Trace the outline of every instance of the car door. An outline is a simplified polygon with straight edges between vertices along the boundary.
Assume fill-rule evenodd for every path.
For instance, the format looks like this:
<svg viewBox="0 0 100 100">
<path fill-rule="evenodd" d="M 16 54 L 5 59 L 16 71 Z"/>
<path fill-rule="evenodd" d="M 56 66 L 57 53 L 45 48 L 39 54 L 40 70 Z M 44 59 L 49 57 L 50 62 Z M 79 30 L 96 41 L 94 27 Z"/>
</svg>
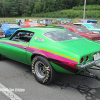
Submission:
<svg viewBox="0 0 100 100">
<path fill-rule="evenodd" d="M 27 64 L 27 60 L 26 55 L 27 51 L 26 50 L 29 44 L 29 42 L 32 37 L 33 36 L 29 34 L 35 34 L 28 31 L 17 31 L 11 38 L 7 40 L 3 40 L 1 46 L 0 50 L 1 54 L 9 58 L 20 62 L 25 63 Z"/>
</svg>

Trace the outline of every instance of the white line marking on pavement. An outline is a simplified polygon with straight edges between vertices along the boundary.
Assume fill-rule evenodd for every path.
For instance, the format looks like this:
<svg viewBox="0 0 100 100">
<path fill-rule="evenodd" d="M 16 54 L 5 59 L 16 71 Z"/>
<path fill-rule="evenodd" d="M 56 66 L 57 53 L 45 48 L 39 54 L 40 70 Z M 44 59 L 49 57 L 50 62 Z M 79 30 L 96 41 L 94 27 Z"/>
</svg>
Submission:
<svg viewBox="0 0 100 100">
<path fill-rule="evenodd" d="M 3 85 L 0 83 L 0 91 L 4 93 L 9 99 L 10 97 L 10 100 L 23 100 L 15 94 Z"/>
</svg>

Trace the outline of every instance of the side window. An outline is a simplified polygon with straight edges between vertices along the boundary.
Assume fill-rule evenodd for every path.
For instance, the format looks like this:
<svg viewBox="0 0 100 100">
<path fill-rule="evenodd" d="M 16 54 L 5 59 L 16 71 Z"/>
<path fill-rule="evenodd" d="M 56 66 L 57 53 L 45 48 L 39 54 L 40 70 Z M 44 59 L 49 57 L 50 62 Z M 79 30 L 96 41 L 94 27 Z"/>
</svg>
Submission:
<svg viewBox="0 0 100 100">
<path fill-rule="evenodd" d="M 34 34 L 33 32 L 21 31 L 19 31 L 14 35 L 13 36 L 10 40 L 14 41 L 23 42 L 29 42 Z"/>
<path fill-rule="evenodd" d="M 81 24 L 73 24 L 75 25 L 82 26 Z"/>
</svg>

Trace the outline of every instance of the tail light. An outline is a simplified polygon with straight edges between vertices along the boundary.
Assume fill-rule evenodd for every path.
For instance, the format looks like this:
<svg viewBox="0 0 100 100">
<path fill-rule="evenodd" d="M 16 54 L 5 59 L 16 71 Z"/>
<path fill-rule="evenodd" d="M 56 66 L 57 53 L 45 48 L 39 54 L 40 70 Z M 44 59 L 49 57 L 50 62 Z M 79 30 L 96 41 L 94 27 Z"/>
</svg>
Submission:
<svg viewBox="0 0 100 100">
<path fill-rule="evenodd" d="M 76 64 L 68 62 L 67 61 L 67 65 L 72 67 L 76 69 L 77 69 L 76 66 Z"/>
<path fill-rule="evenodd" d="M 87 62 L 89 60 L 89 56 L 87 56 L 86 59 Z"/>
<path fill-rule="evenodd" d="M 83 63 L 84 59 L 84 57 L 82 57 L 80 61 L 80 63 Z"/>
<path fill-rule="evenodd" d="M 67 64 L 70 66 L 75 66 L 77 65 L 69 62 Z"/>
<path fill-rule="evenodd" d="M 4 34 L 0 32 L 0 35 L 2 35 Z"/>
</svg>

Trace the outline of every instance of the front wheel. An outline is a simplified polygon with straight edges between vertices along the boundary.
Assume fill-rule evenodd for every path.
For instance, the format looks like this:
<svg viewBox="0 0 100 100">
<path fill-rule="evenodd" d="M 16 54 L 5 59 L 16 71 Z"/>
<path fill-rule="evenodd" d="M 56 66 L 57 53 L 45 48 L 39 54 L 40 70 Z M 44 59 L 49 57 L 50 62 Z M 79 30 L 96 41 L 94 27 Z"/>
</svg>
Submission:
<svg viewBox="0 0 100 100">
<path fill-rule="evenodd" d="M 35 77 L 38 82 L 44 84 L 48 84 L 54 81 L 56 77 L 56 72 L 55 71 L 49 62 L 45 57 L 39 56 L 37 56 L 33 58 L 32 63 L 32 68 L 31 66 L 32 70 L 32 74 L 33 73 Z"/>
</svg>

